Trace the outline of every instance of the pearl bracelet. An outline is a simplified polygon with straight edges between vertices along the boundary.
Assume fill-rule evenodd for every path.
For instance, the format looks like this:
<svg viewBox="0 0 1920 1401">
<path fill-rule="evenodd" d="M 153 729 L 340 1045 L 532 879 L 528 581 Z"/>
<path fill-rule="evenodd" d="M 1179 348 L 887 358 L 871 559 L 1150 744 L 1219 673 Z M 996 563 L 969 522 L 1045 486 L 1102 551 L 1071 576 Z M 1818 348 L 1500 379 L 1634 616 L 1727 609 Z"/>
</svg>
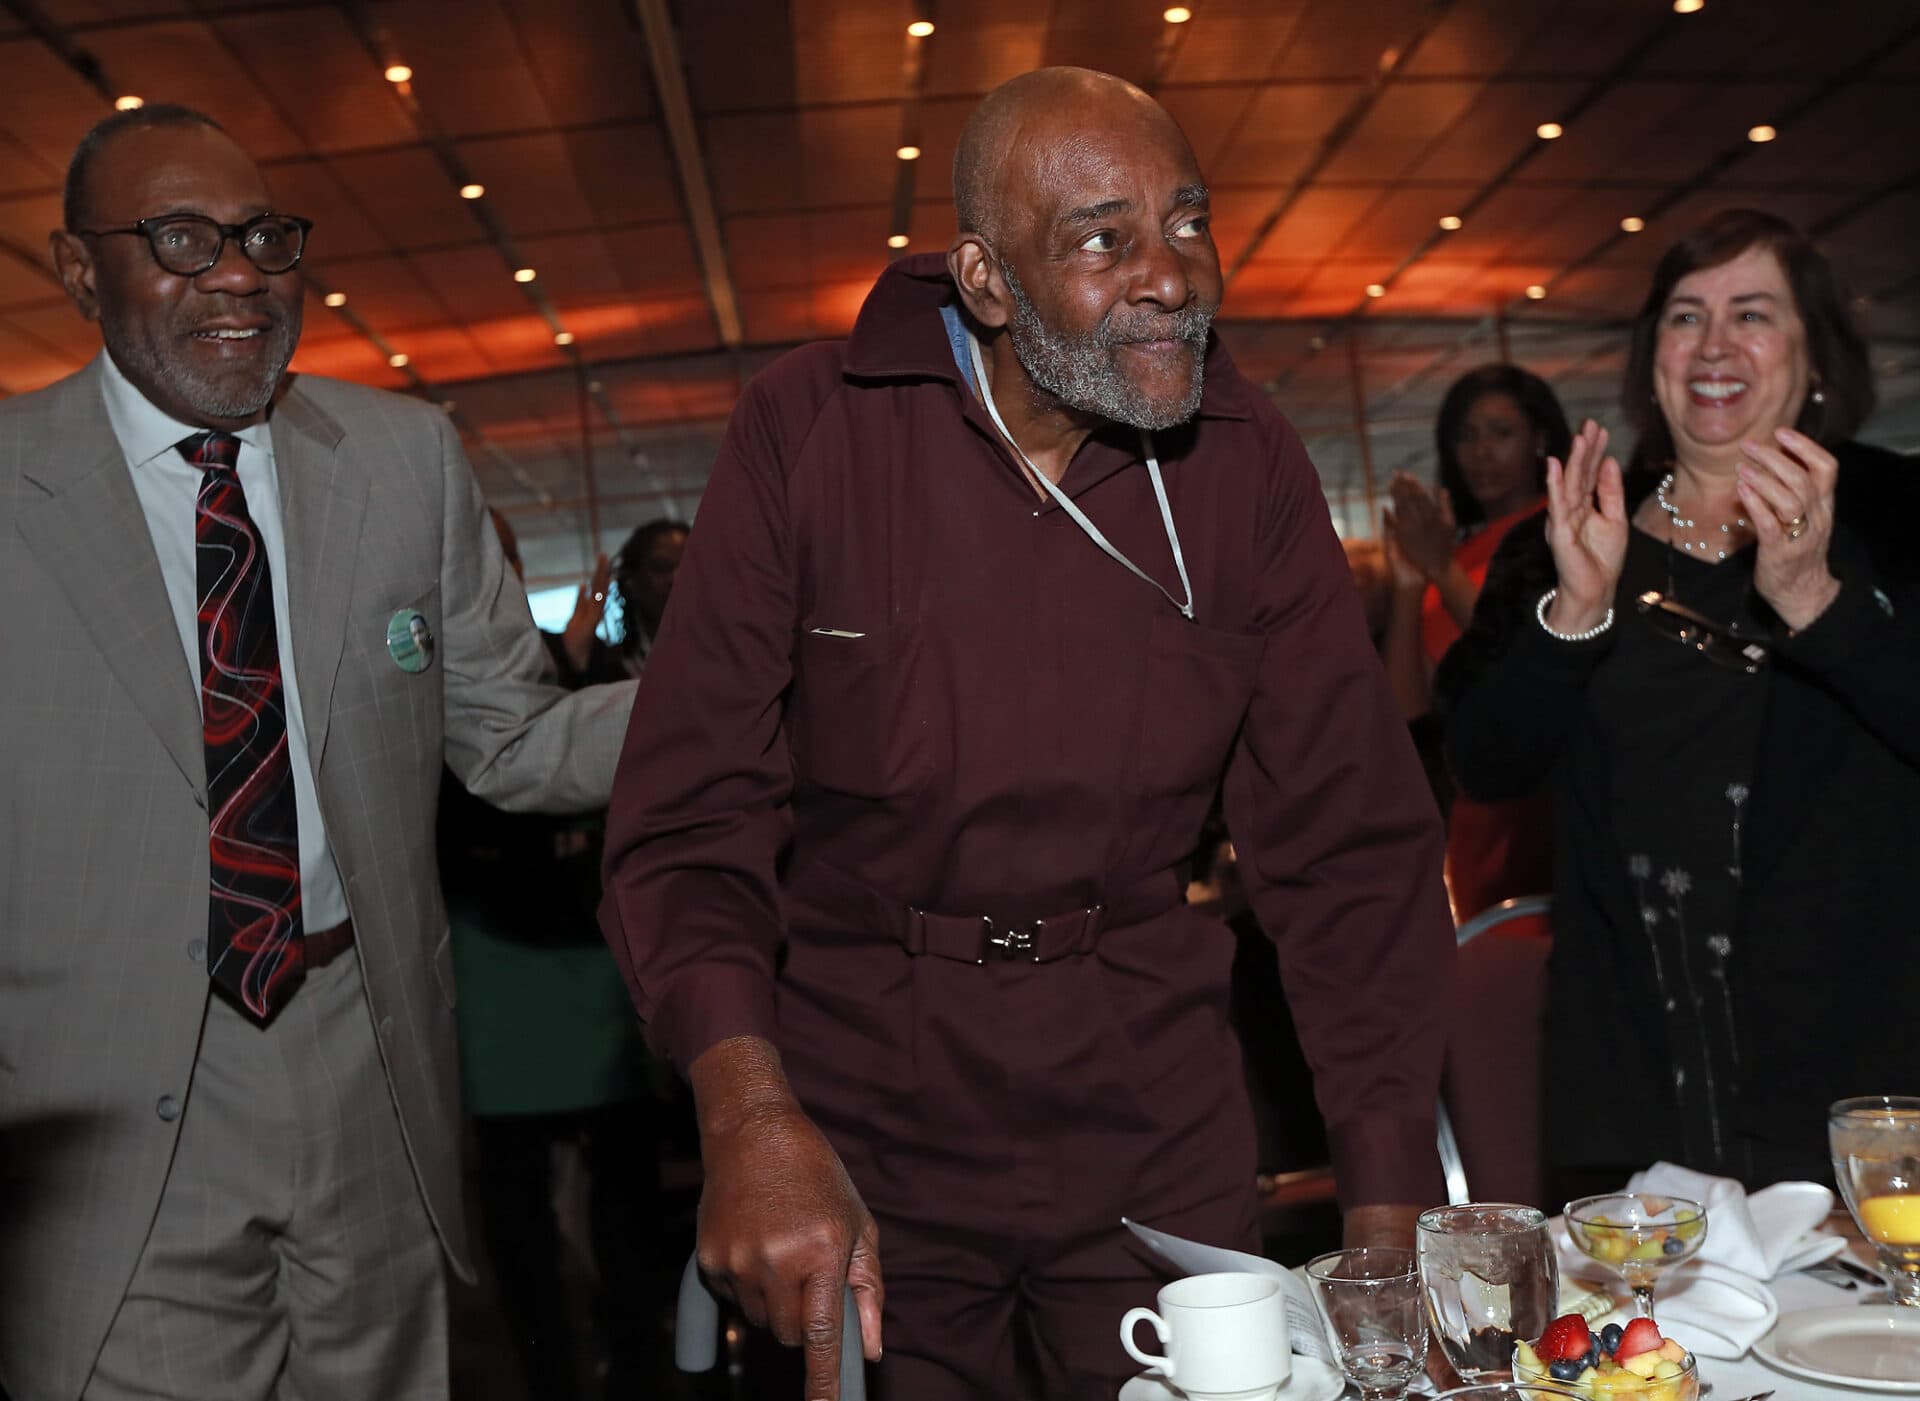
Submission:
<svg viewBox="0 0 1920 1401">
<path fill-rule="evenodd" d="M 1551 637 L 1564 642 L 1573 643 L 1589 641 L 1603 634 L 1614 624 L 1614 609 L 1609 607 L 1604 618 L 1599 624 L 1578 633 L 1561 633 L 1552 628 L 1546 621 L 1547 609 L 1557 595 L 1557 587 L 1548 589 L 1541 597 L 1536 608 L 1536 617 L 1542 629 Z"/>
</svg>

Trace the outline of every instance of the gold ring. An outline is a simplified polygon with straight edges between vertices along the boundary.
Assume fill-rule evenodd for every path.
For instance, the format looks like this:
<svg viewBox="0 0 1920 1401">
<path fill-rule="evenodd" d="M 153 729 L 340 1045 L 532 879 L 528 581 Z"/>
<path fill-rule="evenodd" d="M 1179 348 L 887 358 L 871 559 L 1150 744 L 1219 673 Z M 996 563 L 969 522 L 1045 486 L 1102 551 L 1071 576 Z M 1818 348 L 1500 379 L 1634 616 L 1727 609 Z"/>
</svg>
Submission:
<svg viewBox="0 0 1920 1401">
<path fill-rule="evenodd" d="M 1806 527 L 1805 517 L 1798 517 L 1793 521 L 1788 523 L 1787 535 L 1789 539 L 1798 539 L 1803 535 Z"/>
</svg>

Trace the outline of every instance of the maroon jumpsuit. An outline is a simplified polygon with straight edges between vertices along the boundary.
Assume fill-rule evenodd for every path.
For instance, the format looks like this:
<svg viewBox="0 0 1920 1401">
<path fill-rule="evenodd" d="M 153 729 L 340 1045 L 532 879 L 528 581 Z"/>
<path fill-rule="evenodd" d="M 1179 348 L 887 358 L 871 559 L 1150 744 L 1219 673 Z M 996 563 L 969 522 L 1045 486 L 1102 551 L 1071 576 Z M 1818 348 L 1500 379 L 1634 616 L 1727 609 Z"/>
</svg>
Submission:
<svg viewBox="0 0 1920 1401">
<path fill-rule="evenodd" d="M 1014 1316 L 1032 1328 L 1048 1396 L 1107 1398 L 1133 1369 L 1117 1342 L 1118 1317 L 1164 1278 L 1120 1230 L 1121 1215 L 1220 1244 L 1254 1248 L 1252 1124 L 1226 1011 L 1232 934 L 1182 906 L 1182 865 L 1223 779 L 1225 810 L 1253 906 L 1273 938 L 1330 1135 L 1343 1205 L 1440 1199 L 1433 1124 L 1454 945 L 1439 878 L 1441 829 L 1366 631 L 1315 473 L 1294 430 L 1211 344 L 1199 417 L 1154 437 L 1194 590 L 1197 624 L 1103 553 L 1054 504 L 1040 504 L 966 384 L 938 308 L 956 296 L 940 257 L 901 259 L 876 284 L 848 341 L 804 347 L 757 376 L 734 411 L 633 717 L 610 810 L 605 924 L 655 1046 L 683 1068 L 719 1039 L 749 1033 L 776 1043 L 798 1097 L 838 1150 L 878 1224 L 887 1301 L 880 1393 L 894 1401 L 1013 1397 Z M 1134 429 L 1089 437 L 1061 484 L 1119 549 L 1178 595 L 1180 587 Z"/>
</svg>

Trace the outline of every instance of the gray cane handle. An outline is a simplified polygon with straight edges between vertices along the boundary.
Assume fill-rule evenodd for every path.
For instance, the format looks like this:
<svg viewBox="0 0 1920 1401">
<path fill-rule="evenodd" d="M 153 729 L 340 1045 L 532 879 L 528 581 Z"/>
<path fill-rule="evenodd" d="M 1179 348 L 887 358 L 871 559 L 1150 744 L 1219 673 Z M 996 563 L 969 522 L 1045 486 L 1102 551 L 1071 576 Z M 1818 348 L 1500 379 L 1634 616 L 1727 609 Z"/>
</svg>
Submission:
<svg viewBox="0 0 1920 1401">
<path fill-rule="evenodd" d="M 690 1257 L 682 1275 L 675 1329 L 675 1365 L 683 1372 L 709 1371 L 717 1361 L 720 1325 L 718 1305 L 700 1277 L 696 1258 Z M 851 1286 L 843 1291 L 843 1316 L 840 1359 L 839 1401 L 866 1401 L 860 1322 Z"/>
</svg>

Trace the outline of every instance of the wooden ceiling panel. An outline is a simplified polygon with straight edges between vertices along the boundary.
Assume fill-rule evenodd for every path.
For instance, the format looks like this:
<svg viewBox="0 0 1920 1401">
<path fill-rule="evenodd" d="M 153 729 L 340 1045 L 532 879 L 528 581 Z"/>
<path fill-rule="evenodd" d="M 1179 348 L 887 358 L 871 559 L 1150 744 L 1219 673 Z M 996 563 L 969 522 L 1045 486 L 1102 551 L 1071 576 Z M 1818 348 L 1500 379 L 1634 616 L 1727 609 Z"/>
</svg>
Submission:
<svg viewBox="0 0 1920 1401">
<path fill-rule="evenodd" d="M 238 144 L 259 162 L 303 154 L 303 141 L 264 96 L 249 73 L 210 25 L 197 21 L 158 23 L 103 30 L 87 37 L 87 44 L 119 86 L 148 100 L 177 102 L 201 110 L 223 125 Z"/>
<path fill-rule="evenodd" d="M 57 300 L 65 302 L 59 283 L 53 278 L 50 268 L 44 272 L 36 265 L 16 257 L 0 255 L 0 308 L 35 306 Z"/>
<path fill-rule="evenodd" d="M 1412 174 L 1413 179 L 1483 183 L 1502 171 L 1517 154 L 1536 143 L 1535 127 L 1561 113 L 1568 98 L 1564 86 L 1527 81 L 1494 83 L 1485 87 L 1471 109 L 1428 150 Z"/>
<path fill-rule="evenodd" d="M 332 152 L 398 144 L 415 139 L 411 122 L 378 65 L 350 30 L 342 11 L 329 6 L 225 14 L 213 23 L 261 91 L 270 94 L 315 151 Z"/>
<path fill-rule="evenodd" d="M 1313 271 L 1313 263 L 1297 260 L 1286 262 L 1250 263 L 1234 278 L 1222 307 L 1239 320 L 1296 316 L 1294 298 Z"/>
<path fill-rule="evenodd" d="M 1543 143 L 1515 178 L 1526 183 L 1557 182 L 1599 182 L 1626 173 L 1637 179 L 1644 173 L 1640 160 L 1653 133 L 1678 120 L 1698 102 L 1697 90 L 1688 85 L 1669 83 L 1624 83 L 1604 95 L 1555 141 Z M 1725 145 L 1726 129 L 1722 122 L 1718 143 Z"/>
<path fill-rule="evenodd" d="M 1268 76 L 1275 61 L 1291 39 L 1291 26 L 1277 23 L 1274 15 L 1266 13 L 1217 16 L 1210 13 L 1205 24 L 1189 26 L 1189 32 L 1181 36 L 1180 45 L 1169 73 L 1169 84 L 1256 84 Z M 1296 16 L 1301 6 L 1293 5 Z"/>
<path fill-rule="evenodd" d="M 101 336 L 97 325 L 82 318 L 70 303 L 62 300 L 15 308 L 7 313 L 6 322 L 21 333 L 50 348 L 69 364 L 76 367 L 91 359 L 101 348 Z"/>
<path fill-rule="evenodd" d="M 1437 231 L 1438 219 L 1462 207 L 1472 192 L 1471 187 L 1418 185 L 1395 188 L 1371 204 L 1338 244 L 1342 255 L 1352 259 L 1387 258 L 1397 262 Z"/>
<path fill-rule="evenodd" d="M 348 294 L 349 304 L 364 322 L 386 337 L 403 336 L 444 324 L 448 319 L 448 308 L 432 293 L 409 260 L 395 256 L 378 256 L 337 262 L 329 268 L 329 283 Z M 411 346 L 399 345 L 395 348 L 411 353 Z"/>
<path fill-rule="evenodd" d="M 403 389 L 408 382 L 401 372 L 390 367 L 374 346 L 363 338 L 354 336 L 302 342 L 290 366 L 296 372 L 348 380 L 391 390 Z"/>
<path fill-rule="evenodd" d="M 682 8 L 678 19 L 692 105 L 703 116 L 742 111 L 793 107 L 796 89 L 792 19 L 787 3 L 768 4 L 763 0 L 707 0 Z"/>
<path fill-rule="evenodd" d="M 468 241 L 477 235 L 477 225 L 440 165 L 424 145 L 410 145 L 332 158 L 330 167 L 391 248 L 403 249 L 421 247 L 432 248 Z"/>
<path fill-rule="evenodd" d="M 565 138 L 559 132 L 549 132 L 472 140 L 459 143 L 460 154 L 476 180 L 486 186 L 488 205 L 515 237 L 592 227 L 596 219 L 575 175 Z M 457 206 L 461 202 L 443 174 L 438 181 Z M 472 224 L 462 209 L 463 223 Z"/>
<path fill-rule="evenodd" d="M 40 388 L 80 368 L 84 362 L 70 359 L 38 339 L 13 329 L 8 318 L 0 317 L 0 390 L 10 395 L 23 393 Z"/>
<path fill-rule="evenodd" d="M 1647 72 L 1718 83 L 1732 77 L 1796 75 L 1815 70 L 1833 70 L 1872 55 L 1915 22 L 1914 7 L 1877 0 L 1825 0 L 1819 5 L 1744 6 L 1711 4 L 1693 15 L 1674 18 L 1671 38 L 1648 60 Z"/>
<path fill-rule="evenodd" d="M 1254 254 L 1256 261 L 1287 261 L 1308 259 L 1339 248 L 1349 233 L 1386 191 L 1380 187 L 1348 187 L 1332 189 L 1311 188 L 1299 197 Z M 1383 276 L 1391 267 L 1391 262 L 1378 273 Z M 1358 286 L 1375 279 L 1371 276 L 1362 279 Z"/>
<path fill-rule="evenodd" d="M 513 281 L 499 253 L 491 243 L 477 242 L 416 255 L 410 260 L 413 271 L 442 305 L 453 309 L 465 324 L 532 314 L 525 290 Z M 352 264 L 348 264 L 338 288 L 348 293 L 350 306 L 360 299 L 351 283 Z"/>
<path fill-rule="evenodd" d="M 1234 85 L 1166 89 L 1160 93 L 1160 100 L 1186 135 L 1202 171 L 1211 180 L 1216 179 L 1216 167 L 1244 122 L 1258 89 L 1251 83 Z"/>
<path fill-rule="evenodd" d="M 1240 189 L 1216 189 L 1212 193 L 1212 233 L 1223 268 L 1231 266 L 1241 255 L 1280 195 L 1280 190 Z"/>
<path fill-rule="evenodd" d="M 505 0 L 528 64 L 553 121 L 561 125 L 652 120 L 657 114 L 649 59 L 630 0 Z M 700 5 L 680 7 L 684 15 L 713 8 L 705 0 Z"/>
<path fill-rule="evenodd" d="M 558 308 L 599 304 L 624 295 L 626 289 L 603 240 L 597 232 L 589 232 L 522 239 L 519 246 L 539 273 L 539 285 Z"/>
<path fill-rule="evenodd" d="M 805 178 L 801 137 L 793 119 L 773 114 L 714 117 L 703 123 L 709 171 L 717 212 L 722 216 L 790 210 L 801 205 Z"/>
<path fill-rule="evenodd" d="M 817 104 L 899 100 L 902 95 L 902 68 L 907 46 L 906 24 L 916 16 L 907 0 L 789 0 L 792 19 L 795 100 L 802 108 Z"/>
<path fill-rule="evenodd" d="M 1472 106 L 1483 85 L 1476 83 L 1431 82 L 1390 87 L 1372 107 L 1353 134 L 1322 170 L 1319 178 L 1332 182 L 1359 180 L 1392 180 L 1415 174 L 1420 157 Z"/>
<path fill-rule="evenodd" d="M 1777 140 L 1753 152 L 1740 168 L 1740 179 L 1788 185 L 1799 183 L 1846 184 L 1872 187 L 1885 181 L 1888 172 L 1915 163 L 1913 132 L 1916 93 L 1906 84 L 1864 83 L 1850 86 L 1800 121 L 1783 124 Z"/>
<path fill-rule="evenodd" d="M 0 198 L 18 194 L 41 193 L 60 186 L 64 178 L 64 164 L 54 159 L 51 151 L 45 156 L 14 139 L 10 133 L 0 130 Z"/>
<path fill-rule="evenodd" d="M 976 99 L 1008 79 L 1040 66 L 1045 39 L 1044 24 L 1033 17 L 1035 8 L 1026 0 L 971 0 L 965 21 L 943 23 L 930 42 L 926 92 L 933 97 L 961 96 Z"/>
<path fill-rule="evenodd" d="M 275 207 L 313 220 L 315 226 L 309 238 L 308 256 L 321 265 L 330 259 L 358 256 L 385 250 L 386 240 L 351 193 L 325 162 L 305 160 L 269 166 L 263 172 Z"/>
<path fill-rule="evenodd" d="M 1406 66 L 1408 76 L 1422 78 L 1484 78 L 1508 70 L 1545 22 L 1548 8 L 1533 0 L 1465 0 L 1449 9 Z"/>
<path fill-rule="evenodd" d="M 1167 26 L 1158 13 L 1159 5 L 1114 5 L 1108 0 L 1052 0 L 1041 64 L 1080 66 L 1116 75 L 1138 84 L 1148 84 L 1154 80 L 1157 49 Z"/>
<path fill-rule="evenodd" d="M 601 226 L 671 220 L 684 224 L 685 219 L 666 142 L 658 126 L 648 123 L 565 132 L 564 139 L 568 163 L 597 223 Z"/>
<path fill-rule="evenodd" d="M 459 24 L 448 25 L 442 0 L 382 0 L 374 12 L 392 37 L 397 54 L 414 69 L 413 94 L 431 121 L 444 133 L 453 137 L 546 127 L 554 122 L 535 74 L 527 62 L 516 26 L 498 0 L 463 0 Z"/>
<path fill-rule="evenodd" d="M 151 17 L 174 17 L 187 13 L 191 8 L 186 0 L 40 0 L 36 7 L 55 23 L 69 29 L 122 23 Z"/>
<path fill-rule="evenodd" d="M 704 284 L 689 233 L 683 224 L 671 223 L 629 227 L 607 231 L 602 238 L 630 295 L 637 300 L 685 296 L 704 297 Z"/>
<path fill-rule="evenodd" d="M 1387 52 L 1398 48 L 1414 31 L 1427 7 L 1424 0 L 1316 0 L 1300 23 L 1294 27 L 1283 52 L 1270 71 L 1271 78 L 1321 81 L 1331 78 L 1365 79 L 1377 70 Z"/>
<path fill-rule="evenodd" d="M 0 201 L 0 238 L 25 257 L 40 261 L 51 271 L 51 262 L 47 250 L 49 233 L 62 226 L 61 200 L 57 192 Z"/>
<path fill-rule="evenodd" d="M 1617 0 L 1560 0 L 1542 20 L 1532 26 L 1532 34 L 1511 59 L 1510 73 L 1531 79 L 1561 76 L 1564 81 L 1577 82 L 1605 75 L 1651 33 L 1663 26 L 1690 23 L 1700 16 L 1675 16 L 1664 2 L 1628 9 Z M 1562 88 L 1563 101 L 1578 91 Z"/>
<path fill-rule="evenodd" d="M 965 122 L 976 104 L 976 99 L 929 100 L 921 105 L 917 138 L 924 152 L 915 166 L 913 187 L 916 201 L 937 201 L 951 209 L 952 170 L 954 157 Z"/>
<path fill-rule="evenodd" d="M 1262 89 L 1250 107 L 1233 147 L 1221 155 L 1207 176 L 1216 185 L 1283 185 L 1292 182 L 1315 155 L 1327 133 L 1351 103 L 1358 90 L 1353 84 L 1292 83 Z"/>
<path fill-rule="evenodd" d="M 563 317 L 568 328 L 577 335 L 579 353 L 593 360 L 612 360 L 682 354 L 712 349 L 717 341 L 710 305 L 703 295 L 686 295 L 677 297 L 652 297 L 640 302 L 623 298 L 599 304 L 568 309 Z"/>
<path fill-rule="evenodd" d="M 110 114 L 104 99 L 36 40 L 23 39 L 0 43 L 0 71 L 7 80 L 0 84 L 0 127 L 43 162 L 63 172 L 75 143 L 99 119 Z"/>
<path fill-rule="evenodd" d="M 851 204 L 885 204 L 891 201 L 897 170 L 896 151 L 901 112 L 894 103 L 870 107 L 801 110 L 798 115 L 802 160 L 801 204 L 810 208 L 844 207 Z"/>
<path fill-rule="evenodd" d="M 742 291 L 738 299 L 746 336 L 751 341 L 762 343 L 794 343 L 814 338 L 810 293 L 804 290 L 765 291 Z"/>
<path fill-rule="evenodd" d="M 398 344 L 410 358 L 410 368 L 423 379 L 435 383 L 474 377 L 497 372 L 499 368 L 491 362 L 464 328 L 448 325 L 444 321 L 437 325 L 410 330 Z"/>
</svg>

